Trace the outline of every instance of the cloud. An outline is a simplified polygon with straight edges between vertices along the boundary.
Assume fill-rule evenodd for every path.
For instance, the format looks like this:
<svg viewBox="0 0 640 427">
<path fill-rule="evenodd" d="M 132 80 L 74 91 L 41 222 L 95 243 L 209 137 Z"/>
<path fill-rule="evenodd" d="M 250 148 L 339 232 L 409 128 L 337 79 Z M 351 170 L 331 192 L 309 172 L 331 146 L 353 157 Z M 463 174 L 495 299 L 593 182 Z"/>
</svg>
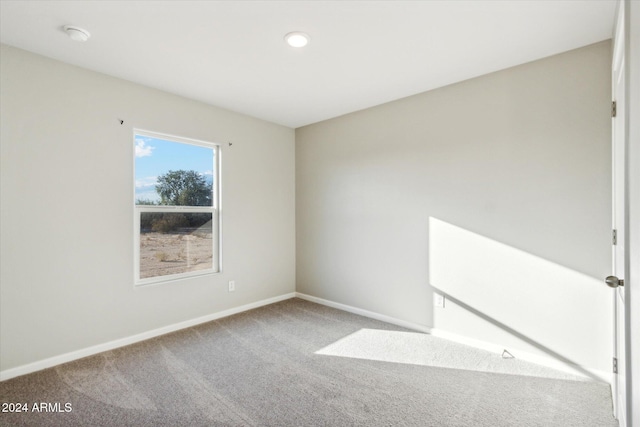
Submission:
<svg viewBox="0 0 640 427">
<path fill-rule="evenodd" d="M 144 191 L 150 189 L 154 189 L 155 191 L 155 186 L 157 183 L 157 178 L 156 176 L 152 176 L 150 177 L 146 177 L 139 179 L 135 180 L 135 185 L 136 191 L 141 190 L 139 191 Z"/>
<path fill-rule="evenodd" d="M 160 199 L 155 188 L 156 183 L 157 185 L 157 177 L 153 176 L 135 180 L 135 198 L 137 199 L 153 201 L 159 201 Z"/>
<path fill-rule="evenodd" d="M 155 148 L 156 147 L 146 145 L 146 141 L 145 141 L 141 139 L 136 139 L 135 152 L 135 157 L 144 157 L 151 156 L 152 152 Z"/>
</svg>

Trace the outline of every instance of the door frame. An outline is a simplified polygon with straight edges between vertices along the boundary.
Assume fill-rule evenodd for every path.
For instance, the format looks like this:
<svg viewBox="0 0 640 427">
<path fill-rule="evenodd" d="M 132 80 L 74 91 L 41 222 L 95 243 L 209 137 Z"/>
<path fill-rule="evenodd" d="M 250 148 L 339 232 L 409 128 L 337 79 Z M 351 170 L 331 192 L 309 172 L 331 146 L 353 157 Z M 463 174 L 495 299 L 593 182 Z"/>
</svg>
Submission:
<svg viewBox="0 0 640 427">
<path fill-rule="evenodd" d="M 611 128 L 612 136 L 612 225 L 613 233 L 611 274 L 622 281 L 627 279 L 626 271 L 628 267 L 627 242 L 628 217 L 627 210 L 627 186 L 626 165 L 627 161 L 626 100 L 626 9 L 623 1 L 617 4 L 612 42 L 611 84 L 612 108 Z M 612 290 L 613 320 L 613 356 L 612 395 L 614 416 L 619 422 L 620 427 L 627 427 L 628 423 L 627 409 L 628 405 L 627 378 L 626 302 L 627 288 L 622 285 Z"/>
<path fill-rule="evenodd" d="M 624 12 L 624 38 L 625 60 L 624 69 L 625 87 L 623 111 L 625 122 L 623 136 L 625 147 L 625 173 L 624 178 L 625 186 L 624 215 L 625 231 L 620 242 L 624 245 L 625 283 L 625 333 L 623 339 L 625 346 L 625 387 L 622 395 L 626 405 L 625 417 L 627 424 L 619 427 L 640 426 L 640 332 L 640 157 L 640 3 L 628 0 L 619 0 L 614 27 L 613 38 L 618 33 L 618 15 Z M 617 393 L 612 397 L 617 400 Z M 614 347 L 614 354 L 618 351 Z"/>
<path fill-rule="evenodd" d="M 628 427 L 640 427 L 640 1 L 623 0 L 625 10 L 625 29 L 626 59 L 625 63 L 626 85 L 627 180 L 627 245 L 626 252 L 629 258 L 629 264 L 627 270 L 627 301 L 626 320 L 627 332 L 626 336 L 627 362 L 627 409 Z"/>
</svg>

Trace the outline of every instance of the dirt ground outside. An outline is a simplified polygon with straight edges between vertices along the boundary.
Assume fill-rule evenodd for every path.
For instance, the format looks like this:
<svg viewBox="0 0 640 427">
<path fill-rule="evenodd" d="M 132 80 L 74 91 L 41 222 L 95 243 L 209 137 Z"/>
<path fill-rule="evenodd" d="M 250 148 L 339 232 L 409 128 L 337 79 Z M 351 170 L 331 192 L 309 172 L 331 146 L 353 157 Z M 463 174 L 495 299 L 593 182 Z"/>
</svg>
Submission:
<svg viewBox="0 0 640 427">
<path fill-rule="evenodd" d="M 140 279 L 209 269 L 213 268 L 213 256 L 212 233 L 196 229 L 181 229 L 177 231 L 164 233 L 154 232 L 140 233 Z"/>
</svg>

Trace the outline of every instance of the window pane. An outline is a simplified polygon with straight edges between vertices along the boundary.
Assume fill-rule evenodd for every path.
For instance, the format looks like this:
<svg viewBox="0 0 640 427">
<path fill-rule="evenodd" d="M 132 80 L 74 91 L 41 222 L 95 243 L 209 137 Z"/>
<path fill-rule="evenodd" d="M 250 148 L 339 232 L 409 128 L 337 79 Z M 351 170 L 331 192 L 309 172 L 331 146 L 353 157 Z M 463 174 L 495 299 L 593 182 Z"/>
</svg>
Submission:
<svg viewBox="0 0 640 427">
<path fill-rule="evenodd" d="M 214 235 L 217 242 L 217 222 L 212 213 L 177 213 L 155 212 L 140 212 L 140 279 L 205 270 L 218 269 L 217 262 L 217 253 L 214 255 Z"/>
<path fill-rule="evenodd" d="M 215 148 L 165 140 L 158 138 L 135 134 L 135 193 L 136 205 L 169 205 L 192 206 L 214 206 L 213 199 L 214 180 L 216 175 L 214 168 Z"/>
</svg>

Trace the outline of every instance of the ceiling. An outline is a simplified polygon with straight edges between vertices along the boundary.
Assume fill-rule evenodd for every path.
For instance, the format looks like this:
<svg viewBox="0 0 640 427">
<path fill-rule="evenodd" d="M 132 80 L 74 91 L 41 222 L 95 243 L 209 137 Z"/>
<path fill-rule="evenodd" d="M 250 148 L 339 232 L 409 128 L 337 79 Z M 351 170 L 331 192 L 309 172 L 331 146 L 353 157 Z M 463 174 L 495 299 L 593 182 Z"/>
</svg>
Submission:
<svg viewBox="0 0 640 427">
<path fill-rule="evenodd" d="M 12 1 L 0 0 L 0 42 L 65 62 L 269 121 L 295 128 L 604 40 L 611 38 L 616 4 L 614 0 L 384 1 Z M 282 37 L 291 30 L 309 33 L 312 42 L 299 50 L 286 45 Z M 73 42 L 62 30 L 63 25 L 74 25 L 88 30 L 92 37 L 86 42 Z"/>
</svg>

